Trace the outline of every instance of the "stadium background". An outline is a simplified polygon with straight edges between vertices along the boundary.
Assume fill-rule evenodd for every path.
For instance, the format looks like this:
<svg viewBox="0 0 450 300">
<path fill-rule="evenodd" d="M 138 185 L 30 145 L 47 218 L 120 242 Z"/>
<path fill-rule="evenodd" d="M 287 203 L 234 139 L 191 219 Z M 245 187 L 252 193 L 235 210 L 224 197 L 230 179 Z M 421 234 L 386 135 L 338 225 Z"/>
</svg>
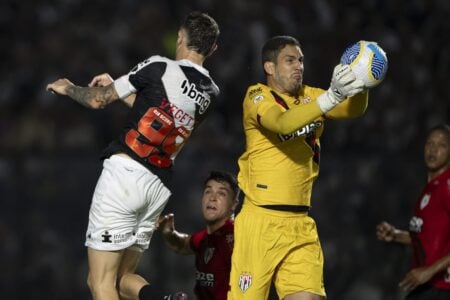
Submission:
<svg viewBox="0 0 450 300">
<path fill-rule="evenodd" d="M 241 124 L 241 100 L 247 86 L 263 79 L 260 67 L 260 47 L 267 38 L 276 34 L 290 34 L 300 39 L 305 56 L 305 83 L 326 88 L 329 83 L 331 72 L 345 46 L 360 39 L 377 40 L 389 55 L 390 68 L 384 83 L 371 92 L 369 109 L 362 119 L 339 122 L 328 121 L 322 141 L 321 176 L 315 186 L 312 213 L 317 221 L 326 260 L 325 282 L 330 300 L 393 300 L 401 297 L 396 285 L 408 268 L 409 251 L 401 247 L 377 242 L 374 235 L 374 226 L 384 218 L 400 228 L 407 225 L 413 202 L 425 180 L 422 158 L 422 145 L 426 128 L 439 122 L 449 122 L 450 26 L 450 1 L 412 1 L 372 0 L 355 1 L 241 0 L 220 1 L 62 0 L 19 1 L 3 0 L 0 4 L 0 204 L 0 299 L 89 299 L 86 281 L 86 253 L 83 244 L 91 195 L 101 169 L 100 152 L 118 133 L 128 108 L 118 102 L 101 111 L 90 111 L 66 98 L 53 96 L 45 91 L 44 85 L 62 75 L 81 85 L 87 84 L 93 75 L 106 71 L 116 77 L 126 72 L 138 62 L 153 54 L 172 55 L 179 20 L 192 8 L 207 11 L 219 22 L 222 32 L 218 53 L 206 63 L 222 91 L 218 106 L 195 134 L 176 162 L 175 190 L 166 211 L 175 213 L 177 229 L 192 232 L 203 228 L 199 202 L 203 179 L 212 168 L 237 172 L 236 160 L 245 147 Z M 193 258 L 176 256 L 165 247 L 159 234 L 155 234 L 151 248 L 142 261 L 140 271 L 164 291 L 182 290 L 191 292 L 193 283 Z"/>
</svg>

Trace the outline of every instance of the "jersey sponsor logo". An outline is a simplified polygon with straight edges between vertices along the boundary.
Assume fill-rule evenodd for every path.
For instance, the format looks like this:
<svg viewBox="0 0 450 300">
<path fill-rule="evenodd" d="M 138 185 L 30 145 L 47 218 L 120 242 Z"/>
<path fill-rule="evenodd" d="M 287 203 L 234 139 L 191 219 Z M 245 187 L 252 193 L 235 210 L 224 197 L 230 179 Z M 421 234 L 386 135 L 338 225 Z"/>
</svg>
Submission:
<svg viewBox="0 0 450 300">
<path fill-rule="evenodd" d="M 208 264 L 211 259 L 212 259 L 214 252 L 215 248 L 207 248 L 204 253 L 204 258 L 203 256 L 205 264 Z"/>
<path fill-rule="evenodd" d="M 423 225 L 423 219 L 413 216 L 415 217 L 412 217 L 409 223 L 409 230 L 412 232 L 416 233 L 420 233 Z"/>
<path fill-rule="evenodd" d="M 251 285 L 252 283 L 252 274 L 244 273 L 240 275 L 239 280 L 239 286 L 242 292 L 245 293 Z"/>
<path fill-rule="evenodd" d="M 311 123 L 290 134 L 282 135 L 284 134 L 278 134 L 280 141 L 284 142 L 288 140 L 302 136 L 305 136 L 315 132 L 316 128 L 318 128 L 322 126 L 323 122 L 321 121 L 315 121 Z"/>
<path fill-rule="evenodd" d="M 182 83 L 181 85 L 182 91 L 182 93 L 195 102 L 199 107 L 199 113 L 202 114 L 206 111 L 209 106 L 210 102 L 210 98 L 208 94 L 202 92 L 197 89 L 195 84 L 193 83 L 189 84 L 188 80 L 185 79 Z"/>
<path fill-rule="evenodd" d="M 259 102 L 264 99 L 264 96 L 260 94 L 262 94 L 262 88 L 260 87 L 253 89 L 248 92 L 248 96 L 255 104 Z"/>
<path fill-rule="evenodd" d="M 421 200 L 420 203 L 420 209 L 423 210 L 429 203 L 431 196 L 429 194 L 425 194 Z"/>
<path fill-rule="evenodd" d="M 258 94 L 262 93 L 262 88 L 260 87 L 253 89 L 249 91 L 248 96 L 250 98 L 254 97 L 257 93 Z"/>
<path fill-rule="evenodd" d="M 108 231 L 105 231 L 103 235 L 102 233 L 102 239 L 103 237 L 102 242 L 105 243 L 112 243 L 111 237 L 112 237 L 111 233 L 110 235 Z"/>
<path fill-rule="evenodd" d="M 196 271 L 196 280 L 199 285 L 199 286 L 208 287 L 214 287 L 214 274 L 212 273 L 208 273 L 204 272 Z"/>
</svg>

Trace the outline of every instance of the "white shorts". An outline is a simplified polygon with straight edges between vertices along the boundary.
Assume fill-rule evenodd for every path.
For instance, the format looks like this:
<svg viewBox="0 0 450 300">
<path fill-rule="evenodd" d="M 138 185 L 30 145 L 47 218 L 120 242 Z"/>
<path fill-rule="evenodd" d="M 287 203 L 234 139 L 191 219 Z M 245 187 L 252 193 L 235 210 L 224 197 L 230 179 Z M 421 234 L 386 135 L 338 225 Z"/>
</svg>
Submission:
<svg viewBox="0 0 450 300">
<path fill-rule="evenodd" d="M 148 248 L 159 217 L 172 193 L 165 186 L 160 179 L 141 164 L 129 158 L 114 155 L 104 160 L 103 169 L 95 189 L 89 213 L 89 222 L 86 234 L 86 246 L 95 250 L 112 251 L 130 248 L 141 252 Z"/>
</svg>

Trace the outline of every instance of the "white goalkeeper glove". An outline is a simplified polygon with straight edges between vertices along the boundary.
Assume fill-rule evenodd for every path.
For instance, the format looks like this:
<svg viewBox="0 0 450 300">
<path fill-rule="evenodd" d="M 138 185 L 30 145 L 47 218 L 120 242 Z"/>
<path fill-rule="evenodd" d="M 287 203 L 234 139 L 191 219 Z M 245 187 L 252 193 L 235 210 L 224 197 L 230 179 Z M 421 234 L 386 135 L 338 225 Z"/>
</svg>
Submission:
<svg viewBox="0 0 450 300">
<path fill-rule="evenodd" d="M 357 79 L 350 67 L 351 66 L 338 64 L 334 69 L 330 86 L 328 90 L 317 98 L 317 102 L 322 112 L 326 113 L 347 98 L 356 95 L 364 90 L 364 85 L 363 80 Z"/>
</svg>

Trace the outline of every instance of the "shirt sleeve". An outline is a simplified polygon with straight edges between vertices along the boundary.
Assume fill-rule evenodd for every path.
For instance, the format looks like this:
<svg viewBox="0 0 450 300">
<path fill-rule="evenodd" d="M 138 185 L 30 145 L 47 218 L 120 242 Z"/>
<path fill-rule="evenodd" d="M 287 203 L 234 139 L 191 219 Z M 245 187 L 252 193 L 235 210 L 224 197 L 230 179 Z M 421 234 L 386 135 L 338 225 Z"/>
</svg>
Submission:
<svg viewBox="0 0 450 300">
<path fill-rule="evenodd" d="M 114 86 L 117 93 L 121 99 L 124 99 L 137 91 L 135 87 L 133 86 L 129 80 L 129 74 L 122 76 L 114 81 Z"/>
</svg>

